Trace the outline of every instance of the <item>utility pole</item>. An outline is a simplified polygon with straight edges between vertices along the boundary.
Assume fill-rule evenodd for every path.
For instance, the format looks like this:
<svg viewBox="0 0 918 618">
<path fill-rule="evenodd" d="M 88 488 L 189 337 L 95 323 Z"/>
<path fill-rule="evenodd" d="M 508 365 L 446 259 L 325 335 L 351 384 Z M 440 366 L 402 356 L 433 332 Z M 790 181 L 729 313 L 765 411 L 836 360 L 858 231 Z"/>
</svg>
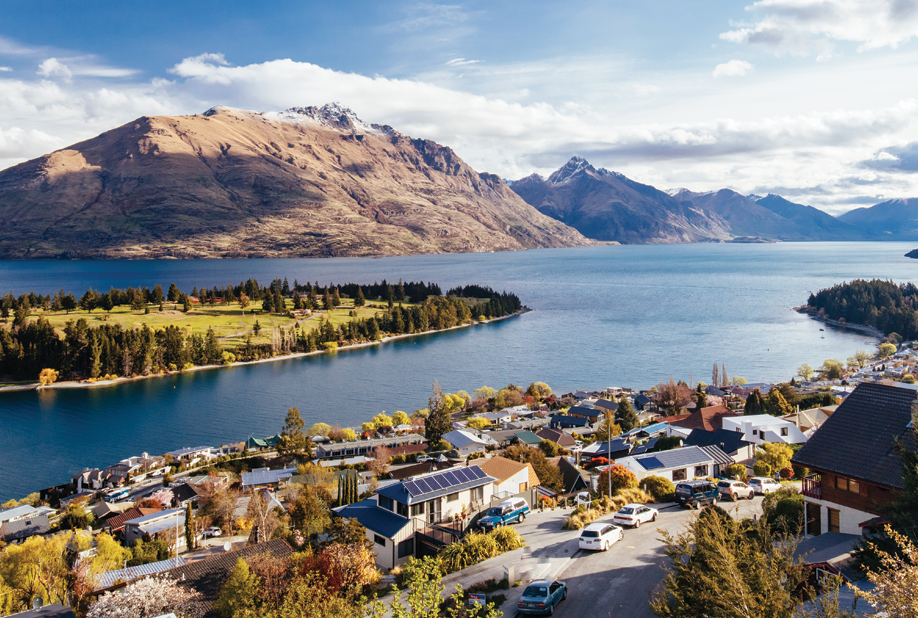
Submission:
<svg viewBox="0 0 918 618">
<path fill-rule="evenodd" d="M 612 415 L 610 410 L 607 414 L 608 427 L 607 432 L 608 466 L 607 470 L 608 484 L 608 492 L 609 498 L 611 501 L 611 469 L 612 465 L 611 458 L 611 435 Z"/>
</svg>

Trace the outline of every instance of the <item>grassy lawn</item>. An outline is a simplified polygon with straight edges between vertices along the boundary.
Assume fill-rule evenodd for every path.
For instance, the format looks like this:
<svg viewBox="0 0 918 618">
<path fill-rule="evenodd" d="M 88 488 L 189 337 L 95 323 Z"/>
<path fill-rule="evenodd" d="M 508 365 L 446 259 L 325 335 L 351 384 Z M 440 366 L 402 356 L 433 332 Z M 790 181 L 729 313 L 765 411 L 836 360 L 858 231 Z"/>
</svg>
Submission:
<svg viewBox="0 0 918 618">
<path fill-rule="evenodd" d="M 224 346 L 231 347 L 244 345 L 247 334 L 252 334 L 252 343 L 270 343 L 272 328 L 293 326 L 296 320 L 286 315 L 261 314 L 261 302 L 251 303 L 244 312 L 238 303 L 196 306 L 187 314 L 182 312 L 180 304 L 176 310 L 172 303 L 165 303 L 161 313 L 158 306 L 149 305 L 149 313 L 131 310 L 129 306 L 117 306 L 110 312 L 95 308 L 91 313 L 81 310 L 66 312 L 46 312 L 33 310 L 30 316 L 37 318 L 41 312 L 62 336 L 66 322 L 84 317 L 92 328 L 105 324 L 118 324 L 125 328 L 139 328 L 146 324 L 154 330 L 172 325 L 184 329 L 187 335 L 196 334 L 204 335 L 211 327 Z M 349 314 L 354 308 L 352 299 L 342 299 L 342 306 L 329 312 L 318 311 L 300 320 L 300 328 L 313 330 L 328 318 L 335 327 L 354 319 Z M 357 318 L 366 318 L 386 312 L 385 305 L 356 308 Z M 262 328 L 257 338 L 252 332 L 256 319 Z M 292 301 L 287 299 L 287 307 L 292 309 Z"/>
</svg>

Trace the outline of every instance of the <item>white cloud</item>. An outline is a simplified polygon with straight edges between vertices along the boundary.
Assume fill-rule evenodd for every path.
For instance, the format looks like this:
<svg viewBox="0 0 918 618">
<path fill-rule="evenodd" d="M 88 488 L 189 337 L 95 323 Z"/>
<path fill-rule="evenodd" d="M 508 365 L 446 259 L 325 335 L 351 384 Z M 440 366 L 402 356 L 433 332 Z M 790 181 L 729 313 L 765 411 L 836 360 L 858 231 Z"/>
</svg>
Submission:
<svg viewBox="0 0 918 618">
<path fill-rule="evenodd" d="M 11 72 L 12 70 L 12 68 L 4 66 L 0 66 L 0 72 Z"/>
<path fill-rule="evenodd" d="M 38 70 L 38 74 L 47 78 L 59 78 L 68 81 L 72 78 L 73 74 L 70 69 L 56 58 L 51 57 L 47 59 L 40 64 Z"/>
<path fill-rule="evenodd" d="M 446 66 L 454 67 L 459 66 L 463 66 L 475 64 L 482 62 L 478 60 L 467 60 L 464 58 L 456 58 L 445 62 Z"/>
<path fill-rule="evenodd" d="M 722 77 L 734 77 L 743 76 L 753 69 L 753 65 L 749 62 L 733 59 L 725 63 L 717 65 L 713 71 L 713 77 L 717 78 Z"/>
<path fill-rule="evenodd" d="M 918 35 L 918 3 L 913 0 L 761 0 L 745 8 L 748 12 L 761 16 L 755 21 L 733 23 L 734 29 L 720 34 L 720 39 L 735 43 L 764 46 L 778 53 L 789 53 L 797 55 L 824 54 L 831 52 L 833 40 L 859 43 L 858 51 L 889 47 L 894 48 Z"/>
</svg>

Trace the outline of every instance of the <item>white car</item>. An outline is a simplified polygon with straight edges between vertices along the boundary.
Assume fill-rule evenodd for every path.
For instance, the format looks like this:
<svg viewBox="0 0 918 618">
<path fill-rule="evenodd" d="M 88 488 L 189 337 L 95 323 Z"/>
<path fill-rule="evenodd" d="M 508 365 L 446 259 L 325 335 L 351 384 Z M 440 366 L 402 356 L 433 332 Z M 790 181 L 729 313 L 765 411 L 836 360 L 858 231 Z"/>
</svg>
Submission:
<svg viewBox="0 0 918 618">
<path fill-rule="evenodd" d="M 221 528 L 217 527 L 211 527 L 204 530 L 203 535 L 204 538 L 210 538 L 219 537 L 223 534 Z"/>
<path fill-rule="evenodd" d="M 613 517 L 613 521 L 617 524 L 631 526 L 637 529 L 642 523 L 655 521 L 658 514 L 657 510 L 644 505 L 643 504 L 628 504 L 622 507 Z"/>
<path fill-rule="evenodd" d="M 749 485 L 753 490 L 755 494 L 766 494 L 775 492 L 783 486 L 780 483 L 771 478 L 765 477 L 755 477 L 749 480 Z"/>
<path fill-rule="evenodd" d="M 579 538 L 579 547 L 582 549 L 607 551 L 612 544 L 623 539 L 623 529 L 618 526 L 608 523 L 595 523 L 589 525 L 583 529 Z"/>
</svg>

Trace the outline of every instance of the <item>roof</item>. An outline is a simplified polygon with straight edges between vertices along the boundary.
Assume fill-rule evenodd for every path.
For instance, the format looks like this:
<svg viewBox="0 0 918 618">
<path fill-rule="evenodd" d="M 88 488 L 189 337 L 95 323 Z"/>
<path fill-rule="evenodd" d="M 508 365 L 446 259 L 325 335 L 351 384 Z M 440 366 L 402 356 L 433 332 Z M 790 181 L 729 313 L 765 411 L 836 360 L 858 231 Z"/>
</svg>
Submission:
<svg viewBox="0 0 918 618">
<path fill-rule="evenodd" d="M 376 456 L 375 452 L 377 448 L 385 448 L 388 452 L 389 456 L 396 456 L 409 454 L 422 453 L 428 448 L 427 442 L 424 443 L 412 444 L 394 447 L 378 447 L 374 448 L 374 457 Z"/>
<path fill-rule="evenodd" d="M 427 461 L 392 470 L 388 473 L 390 478 L 398 480 L 403 480 L 415 476 L 426 474 L 437 471 L 451 468 L 454 464 L 448 461 L 444 462 L 436 461 Z"/>
<path fill-rule="evenodd" d="M 625 440 L 620 438 L 616 438 L 610 442 L 606 441 L 595 442 L 584 448 L 581 453 L 596 456 L 607 456 L 611 453 L 612 457 L 621 452 L 629 453 L 631 449 L 631 445 Z"/>
<path fill-rule="evenodd" d="M 181 484 L 171 488 L 174 499 L 181 503 L 190 500 L 196 499 L 200 494 L 199 490 L 192 484 L 186 483 Z"/>
<path fill-rule="evenodd" d="M 185 513 L 184 509 L 179 509 L 179 512 L 173 514 L 168 517 L 147 523 L 138 525 L 139 530 L 146 534 L 154 535 L 164 531 L 172 529 L 176 530 L 184 528 L 185 520 Z"/>
<path fill-rule="evenodd" d="M 723 451 L 727 453 L 735 453 L 735 452 L 751 443 L 743 439 L 744 435 L 743 433 L 721 429 L 714 431 L 706 431 L 702 429 L 693 429 L 684 442 L 684 446 L 717 446 Z"/>
<path fill-rule="evenodd" d="M 896 489 L 904 489 L 901 465 L 894 446 L 897 439 L 910 448 L 916 448 L 908 426 L 912 419 L 912 405 L 916 400 L 916 391 L 903 385 L 895 386 L 867 382 L 859 384 L 794 456 L 792 460 L 797 465 L 853 478 Z"/>
<path fill-rule="evenodd" d="M 653 400 L 643 394 L 640 394 L 634 397 L 634 403 L 637 405 L 645 405 Z"/>
<path fill-rule="evenodd" d="M 47 515 L 43 514 L 32 517 L 4 522 L 0 527 L 0 540 L 7 542 L 24 539 L 33 536 L 50 532 L 50 524 Z"/>
<path fill-rule="evenodd" d="M 414 504 L 467 489 L 487 485 L 498 479 L 484 473 L 477 465 L 462 467 L 457 467 L 404 481 L 378 490 L 377 494 L 385 496 L 403 504 Z"/>
<path fill-rule="evenodd" d="M 218 554 L 210 558 L 170 569 L 162 573 L 163 577 L 179 580 L 182 586 L 194 589 L 203 595 L 206 601 L 213 602 L 217 597 L 230 572 L 240 558 L 246 559 L 266 554 L 279 558 L 286 558 L 292 555 L 293 551 L 284 539 L 274 539 L 265 543 L 253 545 L 237 550 Z"/>
<path fill-rule="evenodd" d="M 111 517 L 104 521 L 103 527 L 113 531 L 121 530 L 127 522 L 139 518 L 149 515 L 161 512 L 161 509 L 151 508 L 131 508 L 117 515 Z"/>
<path fill-rule="evenodd" d="M 543 439 L 536 434 L 530 431 L 518 431 L 515 435 L 520 441 L 530 445 L 537 445 L 541 443 L 542 440 Z"/>
<path fill-rule="evenodd" d="M 171 455 L 174 457 L 182 457 L 189 454 L 196 453 L 202 451 L 209 450 L 213 447 L 207 446 L 199 446 L 197 447 L 187 447 L 166 453 L 166 455 Z"/>
<path fill-rule="evenodd" d="M 663 432 L 668 428 L 667 423 L 663 422 L 659 422 L 639 429 L 638 433 L 644 433 L 649 435 L 655 433 Z"/>
<path fill-rule="evenodd" d="M 248 486 L 279 483 L 282 480 L 287 479 L 297 473 L 297 468 L 286 468 L 271 470 L 264 468 L 259 468 L 246 473 L 241 474 L 242 487 Z"/>
<path fill-rule="evenodd" d="M 688 415 L 680 415 L 667 419 L 667 424 L 690 429 L 702 429 L 706 431 L 713 431 L 723 429 L 723 418 L 740 416 L 742 415 L 732 411 L 721 405 L 717 405 L 704 408 Z"/>
<path fill-rule="evenodd" d="M 110 587 L 119 582 L 127 583 L 135 579 L 165 571 L 172 568 L 185 565 L 186 562 L 184 558 L 179 557 L 132 567 L 124 568 L 100 574 L 95 590 L 102 590 Z"/>
<path fill-rule="evenodd" d="M 559 460 L 558 464 L 563 480 L 564 488 L 564 492 L 571 492 L 588 487 L 588 483 L 584 478 L 580 470 L 575 467 L 567 458 L 563 457 Z"/>
<path fill-rule="evenodd" d="M 576 441 L 568 434 L 560 430 L 551 428 L 543 428 L 535 434 L 543 440 L 549 440 L 558 444 L 563 447 L 570 447 L 576 445 Z"/>
<path fill-rule="evenodd" d="M 152 513 L 149 513 L 124 522 L 126 524 L 132 524 L 142 525 L 150 523 L 159 519 L 171 517 L 176 514 L 184 514 L 185 510 L 183 509 L 170 509 L 168 510 L 156 510 Z"/>
<path fill-rule="evenodd" d="M 507 480 L 524 469 L 528 469 L 528 484 L 533 487 L 539 485 L 540 482 L 531 464 L 518 462 L 500 456 L 496 456 L 486 460 L 479 460 L 474 464 L 481 468 L 485 474 L 496 478 L 499 482 L 503 482 Z"/>
<path fill-rule="evenodd" d="M 454 430 L 441 437 L 456 448 L 461 448 L 473 444 L 480 444 L 484 445 L 488 443 L 470 431 L 462 430 Z"/>
<path fill-rule="evenodd" d="M 646 470 L 652 470 L 677 468 L 706 463 L 733 463 L 732 459 L 723 454 L 715 456 L 709 449 L 720 450 L 716 447 L 706 447 L 690 446 L 637 456 L 633 459 Z"/>
<path fill-rule="evenodd" d="M 4 522 L 10 520 L 28 516 L 37 511 L 37 509 L 30 505 L 21 505 L 7 510 L 0 511 L 0 522 Z"/>
<path fill-rule="evenodd" d="M 579 415 L 585 417 L 593 418 L 597 418 L 604 413 L 600 410 L 589 408 L 582 406 L 573 406 L 567 410 L 568 415 Z"/>
<path fill-rule="evenodd" d="M 574 417 L 560 414 L 558 415 L 553 415 L 550 422 L 553 424 L 555 423 L 572 427 L 581 427 L 589 425 L 590 423 L 589 419 L 580 417 Z"/>
<path fill-rule="evenodd" d="M 636 455 L 646 453 L 654 450 L 659 439 L 659 436 L 654 436 L 656 437 L 649 438 L 646 443 L 638 445 L 632 448 L 631 454 Z"/>
<path fill-rule="evenodd" d="M 620 405 L 616 402 L 610 401 L 602 399 L 598 399 L 594 404 L 595 407 L 611 411 L 616 411 Z"/>
<path fill-rule="evenodd" d="M 411 525 L 412 521 L 380 507 L 374 499 L 368 499 L 360 502 L 342 507 L 334 511 L 338 516 L 356 520 L 367 529 L 388 538 L 394 538 L 404 527 Z"/>
<path fill-rule="evenodd" d="M 44 606 L 39 609 L 34 609 L 19 613 L 9 615 L 8 618 L 75 618 L 75 614 L 71 608 L 54 604 Z"/>
</svg>

